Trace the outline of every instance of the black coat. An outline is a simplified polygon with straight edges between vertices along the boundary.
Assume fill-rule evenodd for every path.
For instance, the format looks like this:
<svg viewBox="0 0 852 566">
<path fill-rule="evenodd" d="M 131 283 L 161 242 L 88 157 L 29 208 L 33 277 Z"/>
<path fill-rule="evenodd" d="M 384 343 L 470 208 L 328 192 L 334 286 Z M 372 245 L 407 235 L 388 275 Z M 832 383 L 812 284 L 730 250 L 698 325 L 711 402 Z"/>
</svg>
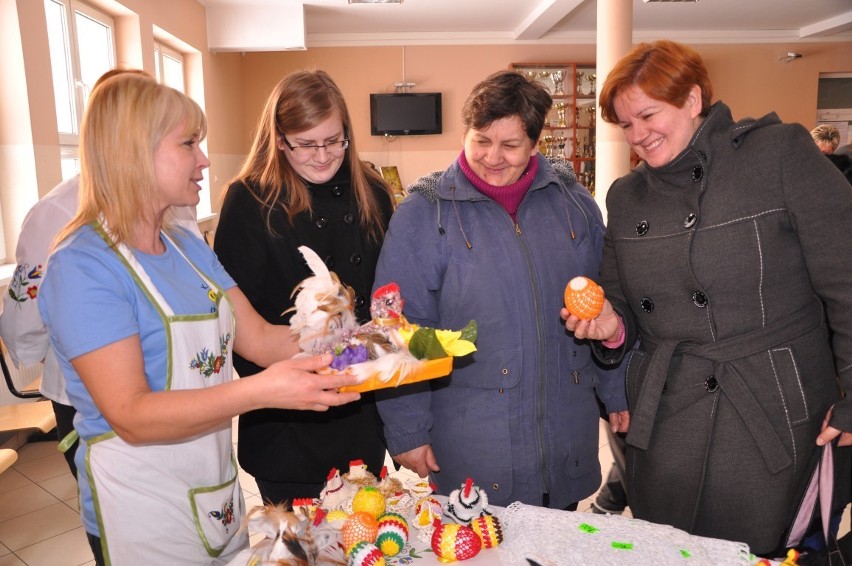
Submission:
<svg viewBox="0 0 852 566">
<path fill-rule="evenodd" d="M 220 261 L 261 316 L 273 324 L 287 324 L 290 316 L 281 314 L 293 305 L 292 290 L 311 273 L 297 248 L 303 244 L 313 249 L 340 278 L 355 290 L 358 321 L 369 321 L 369 300 L 381 243 L 369 239 L 359 222 L 357 203 L 346 173 L 342 167 L 332 180 L 320 185 L 309 185 L 314 212 L 296 215 L 292 226 L 280 206 L 273 211 L 271 223 L 276 235 L 271 237 L 266 227 L 265 211 L 255 196 L 257 189 L 238 181 L 229 187 L 221 212 L 214 245 Z M 241 466 L 256 478 L 269 481 L 300 483 L 322 483 L 332 467 L 347 471 L 350 460 L 362 459 L 373 473 L 378 474 L 384 459 L 385 447 L 380 421 L 372 394 L 363 394 L 360 401 L 320 412 L 268 409 L 246 413 L 239 418 L 238 456 Z M 390 195 L 378 186 L 373 190 L 380 204 L 383 226 L 387 226 L 393 209 Z M 257 373 L 261 368 L 235 354 L 234 366 L 241 378 Z"/>
<path fill-rule="evenodd" d="M 614 183 L 607 197 L 608 227 L 601 273 L 606 293 L 639 335 L 640 343 L 627 365 L 627 392 L 632 417 L 628 437 L 628 496 L 634 516 L 702 535 L 746 542 L 756 554 L 775 550 L 790 522 L 804 483 L 815 462 L 815 440 L 828 407 L 837 402 L 833 424 L 842 430 L 852 431 L 852 398 L 840 401 L 841 387 L 852 393 L 852 192 L 840 173 L 819 152 L 802 125 L 782 125 L 775 115 L 734 123 L 726 106 L 717 102 L 683 153 L 661 168 L 640 167 Z M 837 458 L 849 458 L 848 447 Z"/>
</svg>

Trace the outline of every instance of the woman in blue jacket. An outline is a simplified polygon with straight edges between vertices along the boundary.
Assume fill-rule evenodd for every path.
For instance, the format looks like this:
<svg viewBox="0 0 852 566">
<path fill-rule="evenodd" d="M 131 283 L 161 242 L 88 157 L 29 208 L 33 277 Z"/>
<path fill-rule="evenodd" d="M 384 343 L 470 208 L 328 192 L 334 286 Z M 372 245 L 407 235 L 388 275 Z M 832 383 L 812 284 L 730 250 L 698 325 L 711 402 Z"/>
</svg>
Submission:
<svg viewBox="0 0 852 566">
<path fill-rule="evenodd" d="M 393 215 L 379 260 L 374 287 L 396 281 L 405 299 L 405 316 L 414 323 L 446 329 L 458 329 L 474 318 L 480 327 L 476 353 L 457 360 L 450 378 L 379 391 L 377 397 L 391 456 L 400 464 L 433 481 L 441 494 L 457 488 L 469 477 L 485 489 L 492 504 L 505 505 L 514 501 L 569 509 L 600 486 L 597 396 L 605 403 L 612 427 L 626 431 L 628 419 L 622 372 L 603 370 L 594 362 L 587 344 L 568 335 L 558 315 L 566 283 L 577 274 L 597 278 L 604 232 L 601 215 L 588 191 L 573 176 L 564 184 L 546 159 L 537 154 L 537 142 L 553 100 L 543 87 L 512 71 L 493 74 L 476 86 L 463 107 L 464 151 L 428 190 L 415 190 Z"/>
</svg>

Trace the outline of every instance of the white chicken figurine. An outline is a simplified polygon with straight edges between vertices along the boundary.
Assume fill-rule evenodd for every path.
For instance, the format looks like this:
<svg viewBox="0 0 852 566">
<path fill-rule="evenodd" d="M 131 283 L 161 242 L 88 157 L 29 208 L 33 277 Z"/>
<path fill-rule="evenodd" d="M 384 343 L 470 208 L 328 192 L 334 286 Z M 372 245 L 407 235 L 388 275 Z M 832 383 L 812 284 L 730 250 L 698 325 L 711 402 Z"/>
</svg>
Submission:
<svg viewBox="0 0 852 566">
<path fill-rule="evenodd" d="M 345 340 L 345 335 L 359 326 L 354 313 L 354 292 L 352 288 L 342 283 L 336 274 L 330 271 L 322 260 L 313 250 L 306 246 L 300 246 L 299 249 L 314 275 L 305 279 L 292 291 L 295 296 L 294 307 L 285 312 L 295 311 L 290 322 L 291 330 L 299 335 L 299 346 L 302 351 L 311 354 L 319 354 L 333 351 L 336 346 Z"/>
</svg>

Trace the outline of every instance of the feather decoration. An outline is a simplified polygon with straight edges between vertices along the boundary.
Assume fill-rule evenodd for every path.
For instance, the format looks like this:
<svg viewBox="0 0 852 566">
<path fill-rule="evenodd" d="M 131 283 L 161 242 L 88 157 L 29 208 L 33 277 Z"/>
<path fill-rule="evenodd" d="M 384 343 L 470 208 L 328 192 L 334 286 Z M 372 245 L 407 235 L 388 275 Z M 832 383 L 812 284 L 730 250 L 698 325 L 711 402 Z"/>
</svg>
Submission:
<svg viewBox="0 0 852 566">
<path fill-rule="evenodd" d="M 326 525 L 313 527 L 307 514 L 300 515 L 288 509 L 286 504 L 255 507 L 248 512 L 247 517 L 250 528 L 266 535 L 266 540 L 255 546 L 250 564 L 268 564 L 278 566 L 344 566 L 347 560 L 337 542 L 337 533 L 333 528 Z"/>
<path fill-rule="evenodd" d="M 294 306 L 284 312 L 294 312 L 290 322 L 291 330 L 298 334 L 300 349 L 305 352 L 316 354 L 332 351 L 335 345 L 343 341 L 344 334 L 358 326 L 354 311 L 354 292 L 351 287 L 341 283 L 337 275 L 329 270 L 320 257 L 311 249 L 306 246 L 299 246 L 299 250 L 314 275 L 303 280 L 293 291 L 295 297 Z"/>
</svg>

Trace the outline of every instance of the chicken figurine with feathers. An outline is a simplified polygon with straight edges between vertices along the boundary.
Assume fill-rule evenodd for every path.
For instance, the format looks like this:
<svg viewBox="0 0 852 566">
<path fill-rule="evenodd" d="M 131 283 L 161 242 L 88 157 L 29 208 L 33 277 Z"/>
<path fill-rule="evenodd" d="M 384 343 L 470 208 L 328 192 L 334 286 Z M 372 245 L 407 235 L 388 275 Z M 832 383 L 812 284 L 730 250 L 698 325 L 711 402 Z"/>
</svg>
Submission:
<svg viewBox="0 0 852 566">
<path fill-rule="evenodd" d="M 359 326 L 354 313 L 354 293 L 351 288 L 341 282 L 335 273 L 329 271 L 325 264 L 314 251 L 304 245 L 298 248 L 314 275 L 305 279 L 294 291 L 296 295 L 290 324 L 292 331 L 298 334 L 300 349 L 307 354 L 333 353 L 335 356 L 330 368 L 358 375 L 360 383 L 374 377 L 384 384 L 395 378 L 394 386 L 402 383 L 405 378 L 422 367 L 427 359 L 464 355 L 475 351 L 476 324 L 472 320 L 463 331 L 438 331 L 410 324 L 403 315 L 404 300 L 399 286 L 394 282 L 376 289 L 371 300 L 370 312 L 372 320 Z"/>
<path fill-rule="evenodd" d="M 300 245 L 299 249 L 313 275 L 302 281 L 292 293 L 296 296 L 294 306 L 284 313 L 294 311 L 290 321 L 291 331 L 299 334 L 299 345 L 301 350 L 309 354 L 320 354 L 333 351 L 336 346 L 345 340 L 345 335 L 359 326 L 354 313 L 354 292 L 352 288 L 342 283 L 336 274 L 330 271 L 320 257 L 310 247 Z"/>
</svg>

